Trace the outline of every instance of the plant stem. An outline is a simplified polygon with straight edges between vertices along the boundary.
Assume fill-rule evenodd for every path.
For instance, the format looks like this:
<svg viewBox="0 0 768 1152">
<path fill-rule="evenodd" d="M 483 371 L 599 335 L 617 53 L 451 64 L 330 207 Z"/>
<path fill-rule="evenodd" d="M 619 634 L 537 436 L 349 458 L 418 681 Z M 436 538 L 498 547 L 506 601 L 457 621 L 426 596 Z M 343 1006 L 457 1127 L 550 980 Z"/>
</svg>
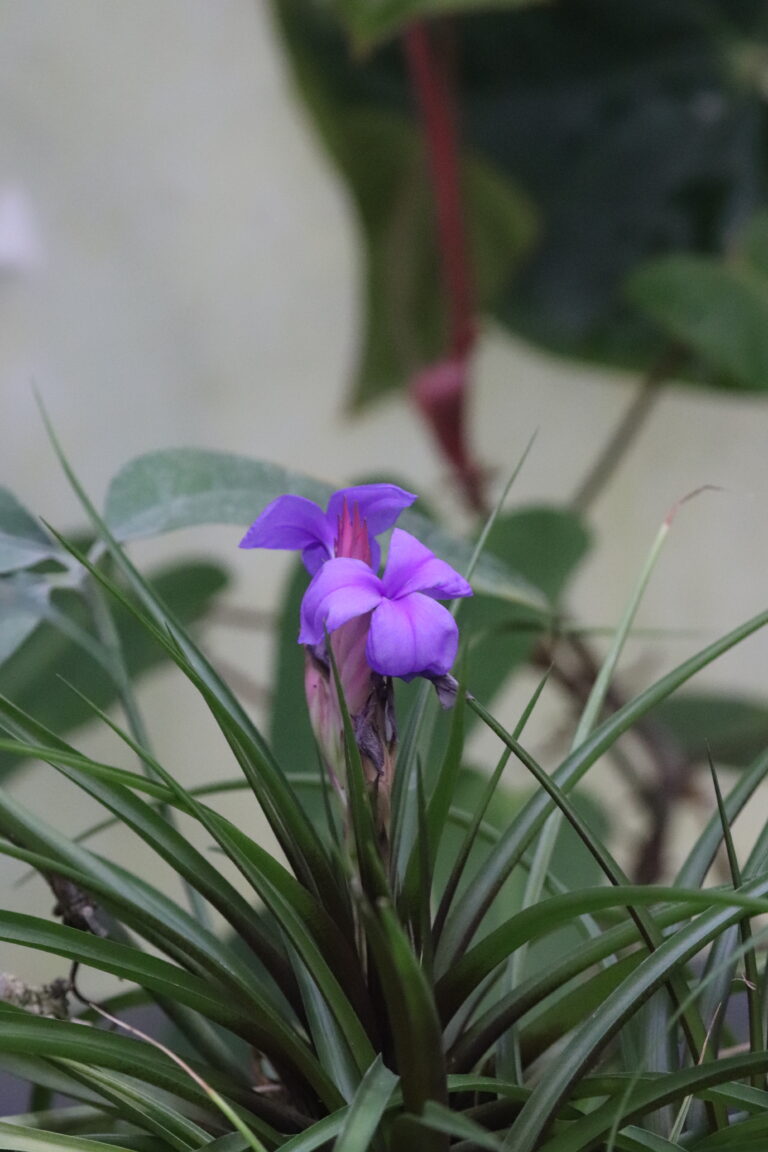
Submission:
<svg viewBox="0 0 768 1152">
<path fill-rule="evenodd" d="M 466 421 L 466 401 L 469 382 L 468 363 L 476 338 L 474 287 L 462 192 L 459 138 L 453 80 L 445 39 L 437 43 L 432 25 L 416 21 L 404 32 L 404 47 L 412 87 L 421 113 L 432 196 L 434 202 L 443 294 L 447 315 L 447 331 L 444 354 L 413 377 L 410 391 L 456 476 L 468 506 L 475 512 L 487 512 L 482 470 L 473 459 L 467 444 Z"/>
<path fill-rule="evenodd" d="M 405 48 L 411 78 L 422 114 L 436 215 L 444 288 L 449 317 L 448 353 L 453 357 L 464 358 L 472 348 L 476 334 L 471 276 L 462 202 L 456 110 L 444 53 L 436 51 L 430 31 L 425 22 L 416 22 L 405 31 Z"/>
<path fill-rule="evenodd" d="M 584 513 L 592 506 L 612 477 L 627 451 L 643 427 L 661 395 L 662 386 L 685 362 L 688 354 L 678 345 L 671 345 L 661 355 L 642 381 L 633 399 L 572 498 L 571 505 L 574 511 Z"/>
</svg>

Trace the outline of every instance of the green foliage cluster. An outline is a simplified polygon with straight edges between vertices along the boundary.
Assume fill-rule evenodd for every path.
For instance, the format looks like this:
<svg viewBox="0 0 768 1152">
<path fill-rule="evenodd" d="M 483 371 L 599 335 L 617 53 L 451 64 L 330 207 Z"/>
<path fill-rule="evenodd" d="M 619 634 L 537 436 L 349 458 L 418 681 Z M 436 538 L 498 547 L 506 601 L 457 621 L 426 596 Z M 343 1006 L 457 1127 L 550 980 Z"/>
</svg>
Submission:
<svg viewBox="0 0 768 1152">
<path fill-rule="evenodd" d="M 273 11 L 299 93 L 357 212 L 365 260 L 365 331 L 350 403 L 357 408 L 396 388 L 445 349 L 445 302 L 435 290 L 439 261 L 418 109 L 401 39 L 415 19 L 441 28 L 449 47 L 463 156 L 462 185 L 476 310 L 515 334 L 565 355 L 644 371 L 672 345 L 686 353 L 675 368 L 693 383 L 764 392 L 768 384 L 765 275 L 766 183 L 765 79 L 768 27 L 762 0 L 569 0 L 560 4 L 522 0 L 275 0 Z"/>
<path fill-rule="evenodd" d="M 611 710 L 607 690 L 655 555 L 655 549 L 591 691 L 569 753 L 545 772 L 523 743 L 526 725 L 546 684 L 546 674 L 510 731 L 484 705 L 530 653 L 531 636 L 569 627 L 558 601 L 590 541 L 577 518 L 539 507 L 496 517 L 481 553 L 411 513 L 407 527 L 473 577 L 479 595 L 463 619 L 465 681 L 475 692 L 442 717 L 427 685 L 409 687 L 398 701 L 404 723 L 392 803 L 392 861 L 381 858 L 356 744 L 347 718 L 347 826 L 326 790 L 302 716 L 295 640 L 296 580 L 287 592 L 280 628 L 273 731 L 268 742 L 188 630 L 222 582 L 217 568 L 200 564 L 148 580 L 127 557 L 125 541 L 197 523 L 246 523 L 268 500 L 287 489 L 322 498 L 323 486 L 259 462 L 192 450 L 140 457 L 115 479 L 102 517 L 64 464 L 90 520 L 91 539 L 77 543 L 40 529 L 9 494 L 0 506 L 5 669 L 42 656 L 30 647 L 54 629 L 63 639 L 39 677 L 63 675 L 44 712 L 29 682 L 0 694 L 1 747 L 7 770 L 32 757 L 73 782 L 180 876 L 189 906 L 53 827 L 0 789 L 0 849 L 78 895 L 63 922 L 0 911 L 0 938 L 118 976 L 131 987 L 101 1005 L 71 999 L 70 1020 L 35 1014 L 8 1000 L 0 1003 L 0 1063 L 35 1085 L 29 1113 L 0 1121 L 0 1148 L 17 1152 L 208 1149 L 213 1152 L 515 1149 L 524 1152 L 762 1149 L 768 1137 L 766 982 L 758 917 L 768 911 L 768 828 L 742 863 L 736 858 L 729 827 L 768 773 L 764 714 L 747 702 L 674 695 L 700 671 L 768 623 L 766 611 L 691 656 L 641 693 Z M 744 768 L 699 835 L 673 884 L 663 887 L 632 884 L 606 846 L 605 814 L 574 794 L 591 767 L 616 753 L 622 737 L 651 716 L 700 758 L 708 736 L 718 759 Z M 153 757 L 130 686 L 132 676 L 162 658 L 179 669 L 219 727 L 239 774 L 200 790 L 188 787 Z M 62 733 L 83 719 L 83 708 L 111 727 L 141 770 L 84 756 Z M 215 793 L 240 788 L 256 798 L 280 847 L 280 860 L 215 807 Z M 471 769 L 464 742 L 471 723 L 486 725 L 498 741 L 498 763 L 491 775 Z M 119 1026 L 136 1005 L 152 1005 L 158 1042 Z M 512 757 L 531 775 L 530 790 L 509 792 L 502 775 Z M 730 882 L 706 887 L 710 867 L 724 845 Z M 217 854 L 197 850 L 183 828 L 196 824 Z M 117 699 L 126 708 L 126 727 L 104 710 Z M 67 712 L 56 693 L 76 698 L 77 708 Z M 74 988 L 88 990 L 82 969 Z"/>
</svg>

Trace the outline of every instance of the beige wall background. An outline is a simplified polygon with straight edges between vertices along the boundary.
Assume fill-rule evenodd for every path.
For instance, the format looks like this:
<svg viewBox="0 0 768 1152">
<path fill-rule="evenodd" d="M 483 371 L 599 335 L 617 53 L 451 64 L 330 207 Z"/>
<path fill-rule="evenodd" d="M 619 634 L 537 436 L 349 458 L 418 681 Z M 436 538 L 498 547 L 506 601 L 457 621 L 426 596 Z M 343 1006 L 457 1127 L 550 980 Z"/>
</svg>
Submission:
<svg viewBox="0 0 768 1152">
<path fill-rule="evenodd" d="M 153 448 L 191 444 L 263 457 L 336 481 L 393 465 L 451 514 L 444 468 L 403 400 L 395 398 L 352 421 L 343 409 L 357 341 L 360 256 L 351 209 L 295 100 L 266 4 L 250 0 L 0 0 L 0 206 L 0 483 L 10 486 L 30 508 L 64 529 L 80 519 L 51 454 L 32 397 L 33 382 L 42 394 L 63 442 L 93 497 L 102 499 L 111 475 L 130 458 Z M 757 401 L 670 388 L 592 514 L 598 545 L 572 591 L 572 608 L 585 623 L 615 624 L 663 515 L 674 501 L 702 483 L 724 487 L 688 505 L 678 519 L 643 607 L 641 624 L 696 631 L 696 635 L 629 645 L 624 672 L 638 687 L 718 633 L 765 607 L 768 563 L 766 444 L 768 406 Z M 535 428 L 539 438 L 512 497 L 515 502 L 567 500 L 632 396 L 637 381 L 561 363 L 490 329 L 483 334 L 476 366 L 472 421 L 479 452 L 502 483 Z M 158 753 L 188 782 L 236 774 L 215 733 L 182 684 L 162 673 L 144 684 L 144 705 Z M 218 529 L 179 534 L 138 552 L 139 558 L 187 549 L 225 559 L 235 574 L 232 602 L 270 608 L 285 568 L 282 556 L 237 553 L 237 531 Z M 99 818 L 95 808 L 40 766 L 12 782 L 13 792 L 70 832 Z M 213 624 L 205 634 L 214 656 L 264 682 L 269 652 L 267 639 Z M 765 692 L 767 639 L 759 636 L 711 669 L 701 683 Z M 40 882 L 14 887 L 21 869 L 0 859 L 3 903 L 46 914 L 52 899 Z M 58 960 L 0 947 L 0 966 L 40 980 L 62 970 Z M 611 795 L 621 830 L 633 828 L 619 782 L 604 768 L 594 775 L 603 796 Z M 107 833 L 97 846 L 133 866 L 141 855 L 130 837 Z M 541 749 L 562 716 L 553 697 L 530 732 Z M 103 733 L 88 733 L 83 746 L 106 756 L 123 756 Z M 696 809 L 681 822 L 681 837 L 704 818 Z M 511 717 L 523 687 L 501 707 Z M 144 863 L 145 875 L 166 883 L 153 864 Z M 95 974 L 89 987 L 98 995 L 104 985 Z"/>
</svg>

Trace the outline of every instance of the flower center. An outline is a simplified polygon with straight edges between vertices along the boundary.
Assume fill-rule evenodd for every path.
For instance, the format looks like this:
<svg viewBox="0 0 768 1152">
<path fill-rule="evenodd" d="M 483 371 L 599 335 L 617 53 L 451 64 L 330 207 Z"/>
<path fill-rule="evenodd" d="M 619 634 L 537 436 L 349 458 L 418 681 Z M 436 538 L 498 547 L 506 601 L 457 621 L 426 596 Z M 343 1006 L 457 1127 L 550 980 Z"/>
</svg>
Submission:
<svg viewBox="0 0 768 1152">
<path fill-rule="evenodd" d="M 334 545 L 334 553 L 336 557 L 356 558 L 363 561 L 370 566 L 371 562 L 370 540 L 365 519 L 361 518 L 358 502 L 353 502 L 351 511 L 345 496 L 342 506 L 342 510 L 337 522 L 337 532 Z"/>
</svg>

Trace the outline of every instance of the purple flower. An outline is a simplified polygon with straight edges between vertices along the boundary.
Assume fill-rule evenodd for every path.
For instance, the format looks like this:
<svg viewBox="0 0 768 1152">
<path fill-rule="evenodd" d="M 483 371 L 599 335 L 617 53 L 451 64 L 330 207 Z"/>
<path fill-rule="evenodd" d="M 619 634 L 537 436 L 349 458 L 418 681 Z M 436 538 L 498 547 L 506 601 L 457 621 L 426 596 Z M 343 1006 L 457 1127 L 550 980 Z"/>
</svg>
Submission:
<svg viewBox="0 0 768 1152">
<path fill-rule="evenodd" d="M 293 494 L 280 496 L 266 507 L 239 543 L 241 548 L 258 548 L 300 550 L 306 567 L 312 576 L 332 557 L 346 553 L 370 559 L 371 567 L 377 571 L 380 559 L 380 549 L 374 537 L 392 527 L 400 513 L 414 502 L 416 496 L 392 484 L 368 484 L 339 490 L 331 496 L 326 513 L 314 502 Z M 356 534 L 352 546 L 344 529 L 354 521 Z"/>
<path fill-rule="evenodd" d="M 392 535 L 386 568 L 381 578 L 361 560 L 352 558 L 332 558 L 317 571 L 302 601 L 300 643 L 317 646 L 323 639 L 325 629 L 331 634 L 352 619 L 371 614 L 365 654 L 370 669 L 384 676 L 395 676 L 408 680 L 420 675 L 433 679 L 446 675 L 454 662 L 458 643 L 458 630 L 454 617 L 436 600 L 472 595 L 472 588 L 462 576 L 407 532 L 395 528 Z"/>
</svg>

